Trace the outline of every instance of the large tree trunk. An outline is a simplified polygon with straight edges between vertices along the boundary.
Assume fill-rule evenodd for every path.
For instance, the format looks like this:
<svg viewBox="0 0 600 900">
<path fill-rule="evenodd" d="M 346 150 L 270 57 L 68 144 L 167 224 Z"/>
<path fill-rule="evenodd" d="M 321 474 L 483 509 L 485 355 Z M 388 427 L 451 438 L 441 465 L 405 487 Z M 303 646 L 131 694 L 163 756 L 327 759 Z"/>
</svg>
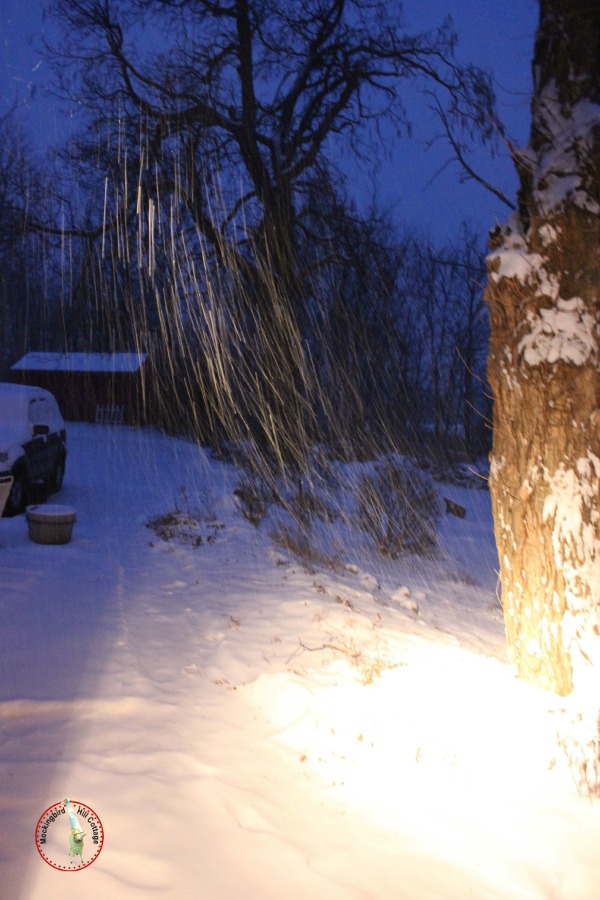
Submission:
<svg viewBox="0 0 600 900">
<path fill-rule="evenodd" d="M 588 678 L 600 681 L 600 110 L 600 4 L 582 0 L 542 0 L 533 67 L 534 89 L 530 146 L 519 158 L 521 177 L 519 211 L 501 232 L 495 233 L 488 263 L 489 282 L 487 291 L 492 323 L 489 376 L 494 396 L 494 440 L 490 480 L 507 637 L 511 654 L 521 677 L 563 695 Z"/>
</svg>

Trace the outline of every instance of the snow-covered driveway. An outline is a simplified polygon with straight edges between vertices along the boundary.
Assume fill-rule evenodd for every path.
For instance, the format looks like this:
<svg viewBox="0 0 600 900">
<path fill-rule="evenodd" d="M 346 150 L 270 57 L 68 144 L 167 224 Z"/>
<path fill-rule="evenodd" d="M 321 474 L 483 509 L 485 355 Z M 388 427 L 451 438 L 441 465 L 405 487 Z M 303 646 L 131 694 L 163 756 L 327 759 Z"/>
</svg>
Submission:
<svg viewBox="0 0 600 900">
<path fill-rule="evenodd" d="M 66 487 L 56 500 L 76 507 L 78 519 L 70 545 L 42 546 L 29 542 L 24 517 L 0 520 L 0 860 L 3 898 L 32 900 L 73 894 L 95 900 L 157 897 L 184 900 L 375 900 L 424 898 L 596 898 L 600 881 L 600 804 L 579 798 L 555 737 L 560 721 L 559 703 L 517 682 L 504 658 L 501 617 L 495 600 L 490 521 L 477 496 L 467 520 L 445 520 L 442 533 L 451 554 L 435 564 L 408 560 L 375 569 L 347 545 L 344 567 L 309 570 L 273 546 L 266 529 L 254 529 L 238 512 L 233 501 L 234 473 L 188 442 L 134 429 L 71 425 Z M 43 810 L 67 797 L 88 805 L 100 815 L 106 839 L 94 863 L 80 872 L 59 872 L 41 860 L 34 842 L 34 827 Z M 192 538 L 163 540 L 146 526 L 149 519 L 176 509 L 193 511 L 199 524 Z M 68 866 L 68 828 L 54 850 Z M 87 833 L 83 859 L 93 850 Z"/>
</svg>

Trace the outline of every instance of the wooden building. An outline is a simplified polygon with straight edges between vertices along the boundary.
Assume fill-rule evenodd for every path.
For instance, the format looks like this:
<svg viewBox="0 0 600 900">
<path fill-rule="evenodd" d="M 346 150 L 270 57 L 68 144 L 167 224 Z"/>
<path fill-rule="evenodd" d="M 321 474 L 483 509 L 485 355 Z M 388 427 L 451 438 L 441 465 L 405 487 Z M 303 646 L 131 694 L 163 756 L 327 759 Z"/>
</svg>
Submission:
<svg viewBox="0 0 600 900">
<path fill-rule="evenodd" d="M 64 418 L 69 421 L 82 421 L 112 424 L 146 424 L 149 417 L 147 401 L 149 366 L 147 354 L 139 353 L 70 353 L 30 352 L 11 367 L 11 378 L 13 382 L 38 386 L 51 391 L 57 398 Z"/>
</svg>

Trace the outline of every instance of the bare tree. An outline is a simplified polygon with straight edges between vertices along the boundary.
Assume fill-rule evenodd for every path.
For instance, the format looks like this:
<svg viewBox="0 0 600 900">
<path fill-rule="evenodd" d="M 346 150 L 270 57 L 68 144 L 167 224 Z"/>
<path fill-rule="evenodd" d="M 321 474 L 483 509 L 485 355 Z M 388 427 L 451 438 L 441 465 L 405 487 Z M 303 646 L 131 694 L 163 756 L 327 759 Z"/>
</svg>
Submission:
<svg viewBox="0 0 600 900">
<path fill-rule="evenodd" d="M 487 295 L 490 307 L 492 328 L 489 374 L 494 396 L 494 438 L 491 485 L 502 585 L 502 598 L 509 647 L 521 677 L 564 695 L 591 676 L 597 688 L 600 658 L 600 384 L 600 3 L 587 0 L 541 0 L 533 62 L 534 90 L 530 142 L 519 160 L 521 183 L 517 213 L 492 238 Z"/>
<path fill-rule="evenodd" d="M 34 209 L 40 213 L 46 201 L 42 185 L 42 179 L 24 135 L 13 112 L 0 117 L 0 374 L 8 369 L 28 347 L 30 341 L 41 342 L 49 337 L 50 317 L 46 302 L 48 284 L 51 279 L 44 270 L 48 259 L 45 239 L 31 234 L 27 226 L 27 212 Z"/>
<path fill-rule="evenodd" d="M 402 132 L 408 129 L 402 99 L 402 83 L 419 80 L 436 86 L 447 99 L 448 120 L 485 132 L 493 96 L 488 77 L 470 67 L 460 69 L 454 57 L 455 37 L 448 22 L 432 33 L 413 35 L 403 32 L 400 4 L 386 0 L 149 0 L 55 0 L 50 7 L 65 25 L 65 42 L 57 52 L 64 98 L 88 107 L 91 118 L 90 131 L 71 146 L 71 153 L 84 167 L 102 171 L 105 202 L 98 204 L 96 233 L 136 216 L 146 250 L 145 266 L 153 267 L 153 242 L 174 230 L 187 235 L 191 226 L 204 260 L 221 267 L 234 282 L 229 295 L 246 296 L 244 332 L 253 349 L 242 382 L 260 432 L 280 457 L 296 456 L 314 431 L 313 373 L 305 338 L 307 277 L 298 248 L 300 230 L 299 209 L 315 175 L 342 140 L 349 141 L 355 152 L 366 152 L 365 135 L 386 117 Z M 128 241 L 124 236 L 121 253 L 127 253 Z"/>
<path fill-rule="evenodd" d="M 487 309 L 483 300 L 484 258 L 477 235 L 464 224 L 455 244 L 436 245 L 425 235 L 413 237 L 405 247 L 399 281 L 399 291 L 409 298 L 403 309 L 403 316 L 410 315 L 410 322 L 406 323 L 407 351 L 411 360 L 412 381 L 418 394 L 420 413 L 420 431 L 424 438 L 423 451 L 443 464 L 467 457 L 471 459 L 483 452 L 482 434 L 485 430 L 485 366 L 489 333 Z"/>
</svg>

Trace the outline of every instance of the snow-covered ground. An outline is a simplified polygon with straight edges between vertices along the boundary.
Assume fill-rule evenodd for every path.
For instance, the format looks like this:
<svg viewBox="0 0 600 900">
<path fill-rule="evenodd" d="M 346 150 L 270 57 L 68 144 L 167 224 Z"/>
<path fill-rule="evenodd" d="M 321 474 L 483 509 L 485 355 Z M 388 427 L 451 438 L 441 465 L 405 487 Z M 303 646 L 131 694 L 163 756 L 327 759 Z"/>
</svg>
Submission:
<svg viewBox="0 0 600 900">
<path fill-rule="evenodd" d="M 184 900 L 322 900 L 586 898 L 600 897 L 600 801 L 580 796 L 560 740 L 577 711 L 575 699 L 556 699 L 518 682 L 506 660 L 488 494 L 450 487 L 443 493 L 468 507 L 466 519 L 444 518 L 439 558 L 428 561 L 412 557 L 386 563 L 340 531 L 336 566 L 304 565 L 243 518 L 234 501 L 235 472 L 184 441 L 134 429 L 72 425 L 66 485 L 55 501 L 78 509 L 73 538 L 66 546 L 45 546 L 29 542 L 25 517 L 0 520 L 0 773 L 0 895 L 8 900 L 79 896 L 90 900 L 151 897 Z M 35 847 L 34 830 L 42 811 L 69 796 L 97 811 L 104 827 L 105 845 L 93 864 L 78 872 L 60 872 L 43 862 Z M 149 519 L 176 509 L 194 511 L 202 540 L 162 539 L 146 526 Z M 68 864 L 68 826 L 64 827 L 64 864 Z M 90 834 L 85 835 L 84 859 L 92 853 Z"/>
</svg>

